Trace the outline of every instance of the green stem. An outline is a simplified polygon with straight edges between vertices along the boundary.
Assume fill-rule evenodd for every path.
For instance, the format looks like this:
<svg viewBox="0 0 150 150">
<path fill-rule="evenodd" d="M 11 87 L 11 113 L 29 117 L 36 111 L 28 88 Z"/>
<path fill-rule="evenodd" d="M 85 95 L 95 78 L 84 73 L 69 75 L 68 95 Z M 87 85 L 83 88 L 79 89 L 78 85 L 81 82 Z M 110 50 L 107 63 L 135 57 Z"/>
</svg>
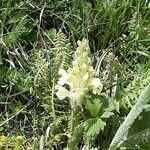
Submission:
<svg viewBox="0 0 150 150">
<path fill-rule="evenodd" d="M 74 110 L 72 108 L 71 113 L 71 133 L 73 133 L 74 123 L 75 119 L 74 121 Z"/>
<path fill-rule="evenodd" d="M 54 78 L 53 80 L 52 83 L 53 81 L 52 88 L 52 93 L 51 100 L 52 112 L 52 116 L 55 122 L 56 118 L 55 110 L 54 103 L 54 93 L 55 89 L 54 86 L 55 88 Z"/>
</svg>

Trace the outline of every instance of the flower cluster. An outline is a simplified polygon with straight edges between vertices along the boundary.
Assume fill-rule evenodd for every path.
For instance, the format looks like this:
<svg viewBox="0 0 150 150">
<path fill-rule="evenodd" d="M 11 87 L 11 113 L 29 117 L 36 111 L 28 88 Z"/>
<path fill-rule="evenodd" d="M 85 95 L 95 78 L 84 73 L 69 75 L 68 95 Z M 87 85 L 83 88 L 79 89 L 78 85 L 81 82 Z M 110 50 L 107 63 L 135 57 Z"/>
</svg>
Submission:
<svg viewBox="0 0 150 150">
<path fill-rule="evenodd" d="M 100 93 L 102 90 L 102 83 L 101 83 L 99 78 L 95 78 L 95 71 L 91 65 L 91 61 L 88 55 L 89 55 L 89 51 L 90 49 L 88 43 L 89 42 L 85 39 L 81 40 L 83 41 L 78 41 L 78 47 L 75 53 L 75 58 L 72 65 L 72 68 L 69 68 L 68 71 L 63 70 L 65 69 L 60 69 L 59 71 L 59 75 L 61 76 L 58 82 L 57 81 L 56 90 L 57 90 L 56 94 L 59 99 L 62 100 L 67 97 L 70 98 L 70 102 L 72 107 L 73 108 L 78 105 L 81 105 L 83 98 L 87 92 L 91 90 L 95 94 Z M 69 91 L 66 87 L 65 89 L 65 85 L 68 85 L 69 87 Z"/>
<path fill-rule="evenodd" d="M 3 146 L 7 139 L 7 137 L 3 135 L 0 135 L 0 150 L 4 147 Z"/>
<path fill-rule="evenodd" d="M 0 143 L 2 143 L 8 138 L 6 136 L 2 135 L 0 137 Z"/>
</svg>

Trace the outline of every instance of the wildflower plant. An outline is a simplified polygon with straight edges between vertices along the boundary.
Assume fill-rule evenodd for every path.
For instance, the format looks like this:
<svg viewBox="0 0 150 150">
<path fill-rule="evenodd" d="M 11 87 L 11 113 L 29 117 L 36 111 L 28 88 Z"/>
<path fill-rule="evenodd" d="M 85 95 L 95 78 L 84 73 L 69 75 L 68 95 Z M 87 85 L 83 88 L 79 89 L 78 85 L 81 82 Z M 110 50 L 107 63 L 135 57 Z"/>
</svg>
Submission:
<svg viewBox="0 0 150 150">
<path fill-rule="evenodd" d="M 7 137 L 3 135 L 1 135 L 0 138 L 0 149 L 2 149 L 7 139 Z"/>
<path fill-rule="evenodd" d="M 0 150 L 8 150 L 9 148 L 14 150 L 18 150 L 22 149 L 22 147 L 25 141 L 23 137 L 24 136 L 15 136 L 7 137 L 3 135 L 1 135 L 0 138 Z"/>
<path fill-rule="evenodd" d="M 146 102 L 150 89 L 144 94 L 140 105 L 138 97 L 141 93 L 150 82 L 150 26 L 149 21 L 150 11 L 150 1 L 146 0 L 133 0 L 129 1 L 121 0 L 108 0 L 104 1 L 96 0 L 55 0 L 51 1 L 19 0 L 0 0 L 0 89 L 0 150 L 7 150 L 58 149 L 70 150 L 93 149 L 124 149 L 150 149 L 150 106 L 150 100 L 145 104 L 144 99 Z M 86 39 L 79 41 L 77 46 L 74 41 L 82 37 L 88 37 L 90 48 Z M 77 47 L 75 54 L 72 56 L 73 47 Z M 90 49 L 93 57 L 91 62 L 89 55 Z M 92 61 L 96 67 L 92 68 Z"/>
<path fill-rule="evenodd" d="M 75 54 L 74 60 L 72 64 L 72 68 L 69 68 L 68 71 L 61 69 L 59 71 L 59 75 L 61 76 L 58 81 L 56 87 L 57 92 L 56 93 L 57 97 L 61 100 L 65 99 L 67 96 L 70 100 L 70 103 L 72 108 L 74 109 L 78 106 L 82 106 L 81 105 L 85 96 L 87 92 L 91 91 L 95 94 L 99 94 L 102 90 L 103 85 L 102 84 L 99 78 L 95 78 L 95 71 L 91 65 L 91 61 L 88 55 L 89 55 L 90 48 L 89 47 L 88 40 L 84 39 L 82 41 L 78 41 L 78 46 L 76 51 Z M 69 85 L 69 89 L 68 87 Z"/>
</svg>

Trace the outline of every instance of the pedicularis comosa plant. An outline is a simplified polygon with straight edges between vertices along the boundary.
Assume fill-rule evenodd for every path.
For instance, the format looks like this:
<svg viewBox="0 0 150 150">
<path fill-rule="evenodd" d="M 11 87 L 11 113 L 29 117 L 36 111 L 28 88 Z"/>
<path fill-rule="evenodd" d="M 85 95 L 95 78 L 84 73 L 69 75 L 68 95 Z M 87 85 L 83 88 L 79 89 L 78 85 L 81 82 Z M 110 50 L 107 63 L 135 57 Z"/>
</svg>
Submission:
<svg viewBox="0 0 150 150">
<path fill-rule="evenodd" d="M 55 87 L 57 91 L 56 94 L 59 99 L 62 100 L 67 97 L 69 98 L 71 107 L 72 109 L 76 109 L 79 106 L 81 106 L 84 99 L 88 91 L 92 91 L 95 94 L 100 94 L 102 90 L 103 86 L 99 78 L 95 78 L 95 71 L 91 65 L 91 61 L 89 55 L 90 48 L 89 47 L 88 41 L 85 39 L 81 40 L 83 41 L 78 41 L 78 47 L 75 53 L 75 55 L 74 60 L 72 64 L 72 68 L 69 68 L 67 71 L 62 68 L 59 71 L 60 77 L 58 82 L 57 83 L 56 87 Z"/>
<path fill-rule="evenodd" d="M 68 122 L 69 133 L 71 137 L 70 136 L 68 147 L 68 149 L 73 149 L 79 145 L 74 143 L 79 142 L 78 138 L 84 138 L 84 142 L 86 146 L 86 147 L 90 148 L 90 141 L 98 135 L 101 130 L 103 130 L 106 125 L 105 121 L 101 120 L 108 118 L 113 115 L 112 109 L 113 110 L 115 109 L 115 105 L 111 103 L 110 103 L 109 99 L 104 96 L 104 93 L 102 94 L 103 85 L 100 79 L 96 77 L 96 71 L 93 69 L 91 60 L 89 56 L 90 49 L 89 46 L 88 40 L 84 39 L 82 41 L 78 41 L 78 46 L 74 55 L 74 59 L 72 63 L 72 67 L 71 67 L 67 70 L 60 68 L 59 71 L 60 78 L 59 78 L 56 87 L 55 85 L 56 94 L 59 100 L 63 100 L 68 98 L 70 103 L 71 109 L 71 116 L 69 121 Z M 89 112 L 89 116 L 85 118 L 81 117 L 82 116 L 87 115 L 85 114 Z M 78 130 L 81 129 L 81 131 Z"/>
</svg>

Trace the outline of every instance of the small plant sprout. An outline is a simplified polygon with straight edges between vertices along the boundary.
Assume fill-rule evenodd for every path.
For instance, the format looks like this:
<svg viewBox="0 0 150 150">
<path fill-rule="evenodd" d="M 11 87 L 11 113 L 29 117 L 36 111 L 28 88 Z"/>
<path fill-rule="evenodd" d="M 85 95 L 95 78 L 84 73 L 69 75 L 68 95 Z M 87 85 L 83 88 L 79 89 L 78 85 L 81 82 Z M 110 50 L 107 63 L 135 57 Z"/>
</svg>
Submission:
<svg viewBox="0 0 150 150">
<path fill-rule="evenodd" d="M 89 50 L 90 50 L 88 42 L 86 39 L 81 40 L 83 41 L 78 41 L 78 45 L 77 49 L 75 53 L 75 58 L 72 64 L 72 68 L 69 68 L 68 71 L 63 70 L 65 69 L 60 69 L 59 71 L 59 75 L 61 76 L 58 81 L 56 87 L 55 87 L 57 91 L 56 94 L 59 99 L 62 100 L 67 97 L 71 100 L 70 101 L 72 108 L 76 108 L 75 107 L 82 104 L 82 101 L 85 95 L 88 91 L 93 91 L 94 94 L 99 94 L 102 90 L 103 85 L 102 84 L 99 78 L 95 78 L 95 71 L 91 65 L 91 61 L 88 55 L 89 55 Z M 69 86 L 69 90 L 64 86 L 67 85 Z"/>
</svg>

